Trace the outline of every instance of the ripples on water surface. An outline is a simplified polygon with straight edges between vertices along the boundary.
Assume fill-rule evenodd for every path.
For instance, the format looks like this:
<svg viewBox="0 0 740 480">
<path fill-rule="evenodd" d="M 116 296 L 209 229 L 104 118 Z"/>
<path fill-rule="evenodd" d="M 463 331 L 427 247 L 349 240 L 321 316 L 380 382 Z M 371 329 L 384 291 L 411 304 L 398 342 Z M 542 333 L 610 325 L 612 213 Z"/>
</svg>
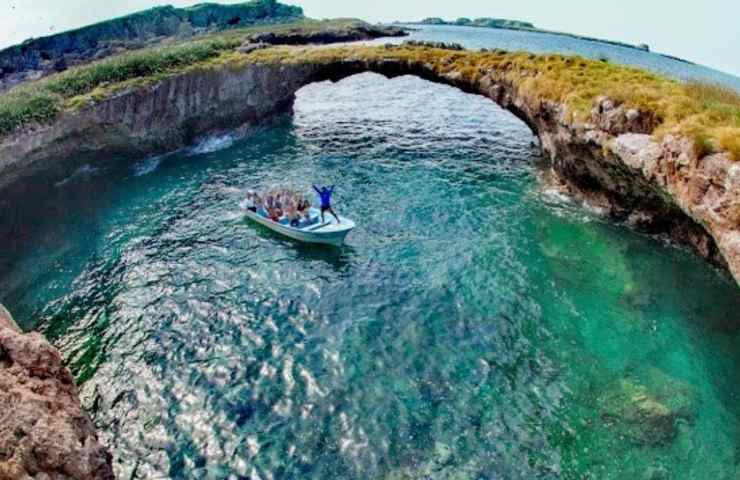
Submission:
<svg viewBox="0 0 740 480">
<path fill-rule="evenodd" d="M 85 169 L 19 215 L 11 244 L 17 257 L 0 280 L 1 298 L 28 328 L 41 328 L 59 345 L 80 383 L 82 396 L 113 453 L 120 478 L 386 478 L 390 479 L 679 478 L 737 479 L 740 428 L 738 401 L 738 294 L 732 282 L 689 254 L 602 221 L 580 208 L 541 191 L 538 151 L 527 127 L 486 100 L 409 77 L 389 81 L 368 73 L 336 84 L 311 85 L 300 92 L 294 118 L 229 147 L 230 137 L 211 142 L 197 154 L 180 154 L 144 161 L 129 169 Z M 241 190 L 282 181 L 337 183 L 339 210 L 360 224 L 343 249 L 313 248 L 290 242 L 243 220 L 237 206 Z"/>
</svg>

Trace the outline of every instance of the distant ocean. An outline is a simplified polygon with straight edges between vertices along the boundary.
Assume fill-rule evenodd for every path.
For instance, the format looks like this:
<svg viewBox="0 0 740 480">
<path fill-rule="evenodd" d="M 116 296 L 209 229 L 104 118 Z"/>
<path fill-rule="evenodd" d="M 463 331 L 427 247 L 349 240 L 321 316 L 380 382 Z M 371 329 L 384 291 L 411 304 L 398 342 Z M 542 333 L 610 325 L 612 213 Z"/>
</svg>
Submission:
<svg viewBox="0 0 740 480">
<path fill-rule="evenodd" d="M 472 49 L 489 48 L 498 48 L 510 51 L 529 51 L 535 53 L 557 53 L 582 56 L 590 58 L 604 58 L 614 63 L 637 66 L 661 73 L 682 80 L 695 80 L 727 86 L 740 91 L 740 78 L 711 68 L 659 54 L 598 41 L 580 39 L 568 36 L 548 33 L 473 27 L 417 25 L 408 25 L 414 29 L 410 37 L 392 40 L 399 43 L 409 39 L 440 42 L 455 42 Z M 389 39 L 380 39 L 373 43 L 387 43 Z"/>
</svg>

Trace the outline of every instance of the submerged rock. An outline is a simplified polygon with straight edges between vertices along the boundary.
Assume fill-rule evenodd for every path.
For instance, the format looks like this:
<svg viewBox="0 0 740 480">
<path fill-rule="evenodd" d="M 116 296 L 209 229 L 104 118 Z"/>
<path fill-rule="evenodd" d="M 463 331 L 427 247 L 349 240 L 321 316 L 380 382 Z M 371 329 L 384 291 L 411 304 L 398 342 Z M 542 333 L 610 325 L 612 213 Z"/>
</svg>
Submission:
<svg viewBox="0 0 740 480">
<path fill-rule="evenodd" d="M 678 424 L 682 420 L 689 422 L 693 420 L 695 413 L 695 395 L 689 386 L 667 376 L 661 372 L 653 369 L 648 373 L 649 387 L 632 378 L 622 378 L 610 384 L 598 401 L 601 418 L 619 436 L 639 445 L 648 446 L 664 445 L 674 440 L 679 432 Z"/>
<path fill-rule="evenodd" d="M 100 444 L 92 422 L 82 409 L 77 395 L 74 381 L 68 369 L 63 366 L 59 352 L 38 333 L 23 334 L 6 309 L 0 305 L 0 480 L 31 478 L 77 479 L 113 479 L 111 454 Z"/>
</svg>

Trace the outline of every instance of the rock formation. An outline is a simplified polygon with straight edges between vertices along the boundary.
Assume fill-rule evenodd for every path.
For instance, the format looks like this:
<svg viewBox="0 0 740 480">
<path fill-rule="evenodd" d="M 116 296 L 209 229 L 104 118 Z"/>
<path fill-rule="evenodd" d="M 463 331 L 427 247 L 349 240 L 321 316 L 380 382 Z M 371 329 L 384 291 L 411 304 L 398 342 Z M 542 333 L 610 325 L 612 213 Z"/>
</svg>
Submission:
<svg viewBox="0 0 740 480">
<path fill-rule="evenodd" d="M 0 188 L 36 172 L 57 172 L 61 176 L 98 159 L 134 158 L 175 150 L 193 143 L 202 136 L 253 126 L 290 109 L 296 91 L 311 82 L 336 80 L 369 70 L 390 77 L 409 74 L 488 97 L 523 120 L 539 138 L 544 152 L 551 160 L 554 172 L 578 194 L 601 203 L 612 216 L 655 232 L 664 232 L 691 246 L 703 257 L 730 270 L 740 282 L 740 164 L 723 153 L 700 158 L 692 141 L 684 137 L 667 136 L 660 142 L 650 135 L 656 121 L 649 113 L 626 108 L 607 98 L 597 99 L 588 120 L 574 120 L 563 106 L 517 88 L 505 72 L 491 69 L 472 80 L 461 71 L 440 72 L 434 65 L 397 55 L 395 47 L 364 49 L 366 57 L 352 49 L 320 50 L 321 55 L 311 57 L 306 50 L 267 54 L 246 60 L 247 53 L 223 65 L 193 68 L 148 86 L 129 87 L 109 97 L 60 116 L 55 123 L 20 130 L 0 139 Z M 367 55 L 368 51 L 383 51 L 383 55 Z"/>
<path fill-rule="evenodd" d="M 63 365 L 59 352 L 38 333 L 23 334 L 5 308 L 0 304 L 0 480 L 15 480 L 29 478 L 70 479 L 112 479 L 111 454 L 99 443 L 93 424 L 81 407 L 72 376 Z"/>
<path fill-rule="evenodd" d="M 138 48 L 173 37 L 189 37 L 199 32 L 214 31 L 257 24 L 290 22 L 304 17 L 301 7 L 283 5 L 274 0 L 257 0 L 252 2 L 230 5 L 207 3 L 188 8 L 176 8 L 172 6 L 162 6 L 66 32 L 29 40 L 19 45 L 0 50 L 0 92 L 26 80 L 40 77 L 65 70 L 70 66 L 101 58 L 127 50 Z"/>
</svg>

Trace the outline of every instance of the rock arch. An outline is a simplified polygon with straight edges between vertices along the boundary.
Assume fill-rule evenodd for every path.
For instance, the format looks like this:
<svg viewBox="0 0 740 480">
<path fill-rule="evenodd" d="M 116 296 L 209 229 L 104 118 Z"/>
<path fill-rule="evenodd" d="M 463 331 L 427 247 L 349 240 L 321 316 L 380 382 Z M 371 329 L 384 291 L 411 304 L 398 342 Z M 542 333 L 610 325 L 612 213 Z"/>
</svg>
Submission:
<svg viewBox="0 0 740 480">
<path fill-rule="evenodd" d="M 96 158 L 131 158 L 177 150 L 206 135 L 226 131 L 243 131 L 291 108 L 296 92 L 307 84 L 328 80 L 334 81 L 366 71 L 389 77 L 411 75 L 487 97 L 522 120 L 537 136 L 557 175 L 577 194 L 596 202 L 616 218 L 637 224 L 653 232 L 665 232 L 691 246 L 703 257 L 730 270 L 740 282 L 740 165 L 721 153 L 698 160 L 691 140 L 671 136 L 659 142 L 650 136 L 655 119 L 637 110 L 629 110 L 605 98 L 597 99 L 588 121 L 573 121 L 564 106 L 521 91 L 497 71 L 484 72 L 473 81 L 461 71 L 454 70 L 441 74 L 431 64 L 389 56 L 379 57 L 348 56 L 313 61 L 281 62 L 255 61 L 192 69 L 148 86 L 132 88 L 74 112 L 62 114 L 55 123 L 18 132 L 0 141 L 0 188 L 40 171 L 71 170 Z"/>
</svg>

